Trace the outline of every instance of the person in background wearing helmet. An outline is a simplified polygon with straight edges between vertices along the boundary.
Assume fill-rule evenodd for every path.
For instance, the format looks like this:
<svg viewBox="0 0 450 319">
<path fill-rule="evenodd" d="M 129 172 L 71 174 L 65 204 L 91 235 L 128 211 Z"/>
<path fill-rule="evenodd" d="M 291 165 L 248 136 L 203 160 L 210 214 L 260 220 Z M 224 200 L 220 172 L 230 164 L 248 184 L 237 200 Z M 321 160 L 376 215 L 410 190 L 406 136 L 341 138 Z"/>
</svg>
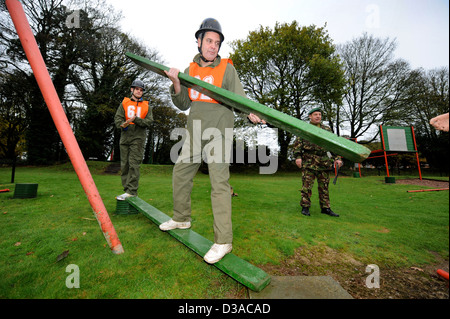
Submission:
<svg viewBox="0 0 450 319">
<path fill-rule="evenodd" d="M 294 144 L 294 156 L 296 159 L 296 165 L 302 169 L 302 180 L 301 199 L 300 204 L 302 208 L 302 214 L 306 216 L 310 216 L 309 209 L 311 205 L 311 200 L 312 188 L 314 183 L 314 179 L 317 178 L 318 183 L 319 201 L 322 213 L 335 217 L 339 217 L 339 215 L 333 212 L 330 208 L 329 189 L 328 191 L 329 181 L 329 173 L 336 165 L 340 168 L 343 164 L 340 156 L 334 156 L 325 149 L 319 146 L 301 138 L 297 138 Z M 311 124 L 328 131 L 332 131 L 329 127 L 322 124 L 322 110 L 319 108 L 314 108 L 308 113 Z"/>
<path fill-rule="evenodd" d="M 225 149 L 227 145 L 231 147 L 233 141 L 225 141 L 226 136 L 225 130 L 234 128 L 234 114 L 232 108 L 222 104 L 205 95 L 181 85 L 178 76 L 179 70 L 172 67 L 169 71 L 165 71 L 172 83 L 169 90 L 174 104 L 182 111 L 190 109 L 187 127 L 190 136 L 185 141 L 180 155 L 173 169 L 173 192 L 174 210 L 172 219 L 160 225 L 161 230 L 166 231 L 177 228 L 186 229 L 191 227 L 191 194 L 194 178 L 201 164 L 202 150 L 207 150 L 208 143 L 215 142 L 221 143 L 222 151 L 220 160 L 211 160 L 210 151 L 206 151 L 206 160 L 210 177 L 211 187 L 211 200 L 214 219 L 213 225 L 214 233 L 214 244 L 204 257 L 205 261 L 211 264 L 219 261 L 232 250 L 232 242 L 233 238 L 231 214 L 232 210 L 229 179 L 229 160 L 225 160 L 225 155 L 231 153 Z M 218 53 L 224 38 L 220 24 L 216 19 L 208 18 L 202 22 L 199 29 L 195 34 L 199 52 L 185 72 L 192 76 L 245 97 L 245 92 L 234 67 L 230 59 L 222 59 Z M 266 123 L 254 114 L 249 114 L 248 119 L 254 123 Z M 205 138 L 206 130 L 208 130 L 207 140 L 201 140 L 201 146 L 194 135 Z M 199 124 L 202 130 L 197 133 Z"/>
<path fill-rule="evenodd" d="M 124 200 L 129 197 L 137 196 L 138 187 L 140 175 L 140 165 L 142 162 L 145 143 L 148 129 L 153 121 L 152 111 L 148 101 L 144 101 L 142 97 L 145 90 L 143 81 L 138 80 L 134 80 L 131 86 L 131 98 L 125 97 L 117 109 L 114 120 L 117 128 L 121 129 L 120 146 L 121 168 L 121 180 L 125 193 L 116 197 L 117 200 Z"/>
</svg>

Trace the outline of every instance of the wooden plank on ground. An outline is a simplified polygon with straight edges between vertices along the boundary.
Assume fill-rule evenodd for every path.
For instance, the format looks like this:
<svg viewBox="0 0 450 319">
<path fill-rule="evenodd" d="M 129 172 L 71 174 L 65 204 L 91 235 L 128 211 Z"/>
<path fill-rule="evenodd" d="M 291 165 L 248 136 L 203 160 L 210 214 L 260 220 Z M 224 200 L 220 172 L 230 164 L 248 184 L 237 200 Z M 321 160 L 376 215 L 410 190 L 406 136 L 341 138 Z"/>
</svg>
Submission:
<svg viewBox="0 0 450 319">
<path fill-rule="evenodd" d="M 229 253 L 221 260 L 213 265 L 242 284 L 254 291 L 258 292 L 265 288 L 270 282 L 270 276 L 261 269 L 238 257 L 232 253 Z M 166 232 L 202 257 L 206 254 L 213 244 L 213 242 L 207 239 L 190 229 L 181 230 L 177 229 Z M 158 226 L 170 219 L 170 217 L 149 204 L 138 197 L 127 198 L 128 202 Z"/>
</svg>

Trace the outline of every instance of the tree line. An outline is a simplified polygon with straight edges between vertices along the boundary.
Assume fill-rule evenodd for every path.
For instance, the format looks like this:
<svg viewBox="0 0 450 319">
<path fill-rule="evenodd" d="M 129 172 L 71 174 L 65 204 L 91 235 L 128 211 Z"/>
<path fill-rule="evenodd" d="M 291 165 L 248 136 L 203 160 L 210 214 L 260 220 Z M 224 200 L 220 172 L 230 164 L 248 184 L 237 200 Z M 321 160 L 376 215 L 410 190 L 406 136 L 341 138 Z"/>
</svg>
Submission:
<svg viewBox="0 0 450 319">
<path fill-rule="evenodd" d="M 358 139 L 360 143 L 371 143 L 379 139 L 379 125 L 414 126 L 421 156 L 426 158 L 429 164 L 448 171 L 448 133 L 437 131 L 428 124 L 432 117 L 449 111 L 449 67 L 430 70 L 412 69 L 407 61 L 393 57 L 397 44 L 395 40 L 376 38 L 366 33 L 346 43 L 336 45 L 327 33 L 326 26 L 300 26 L 295 20 L 292 23 L 277 23 L 273 28 L 261 26 L 248 34 L 247 38 L 231 42 L 232 59 L 249 98 L 300 119 L 306 120 L 308 111 L 315 106 L 323 107 L 325 121 L 337 135 Z M 102 0 L 79 1 L 45 0 L 32 1 L 24 0 L 23 5 L 61 101 L 85 157 L 102 160 L 119 155 L 118 142 L 120 135 L 113 125 L 114 114 L 124 96 L 128 96 L 130 83 L 137 77 L 146 83 L 145 97 L 153 107 L 155 122 L 149 132 L 144 159 L 144 163 L 170 163 L 170 149 L 176 141 L 170 141 L 170 132 L 177 127 L 185 127 L 186 115 L 177 111 L 171 104 L 167 89 L 169 84 L 165 79 L 137 66 L 124 56 L 129 51 L 161 63 L 165 63 L 159 53 L 122 32 L 118 26 L 121 16 Z M 26 152 L 29 164 L 47 164 L 68 159 L 27 61 L 4 4 L 2 3 L 0 21 L 0 69 L 0 157 L 12 159 Z M 288 132 L 278 129 L 279 163 L 283 165 L 289 162 L 292 142 L 295 137 Z M 76 27 L 68 18 L 71 14 L 78 19 Z"/>
<path fill-rule="evenodd" d="M 306 121 L 308 111 L 313 107 L 320 106 L 324 111 L 324 120 L 337 135 L 344 136 L 365 144 L 371 144 L 379 139 L 379 125 L 394 126 L 414 126 L 419 152 L 430 164 L 448 173 L 449 151 L 448 132 L 437 131 L 429 125 L 429 119 L 449 111 L 449 71 L 447 66 L 432 70 L 412 69 L 408 62 L 393 57 L 397 44 L 395 40 L 377 38 L 366 33 L 344 44 L 334 45 L 325 27 L 301 26 L 295 21 L 291 23 L 277 23 L 273 29 L 262 26 L 258 29 L 249 33 L 246 39 L 237 40 L 232 43 L 233 51 L 231 57 L 250 97 L 263 104 Z M 279 160 L 282 164 L 289 159 L 289 151 L 295 137 L 290 133 L 278 130 L 278 140 L 280 148 Z"/>
<path fill-rule="evenodd" d="M 175 111 L 168 103 L 167 81 L 151 72 L 138 67 L 126 57 L 125 53 L 129 51 L 161 63 L 162 59 L 157 51 L 149 48 L 121 31 L 118 23 L 122 17 L 102 0 L 80 1 L 41 0 L 37 1 L 21 1 L 44 60 L 51 76 L 57 93 L 85 158 L 103 160 L 113 157 L 120 158 L 118 143 L 121 134 L 114 126 L 113 121 L 114 115 L 124 96 L 129 96 L 131 82 L 137 78 L 142 79 L 146 87 L 144 98 L 149 100 L 154 109 L 155 124 L 149 134 L 149 141 L 153 142 L 154 149 L 148 146 L 145 154 L 147 162 L 167 161 L 162 155 L 167 147 L 167 129 L 184 126 L 186 115 Z M 1 110 L 0 135 L 0 155 L 10 160 L 25 153 L 28 164 L 50 164 L 67 160 L 67 155 L 27 60 L 5 5 L 2 2 L 0 25 L 1 34 L 0 43 L 1 56 L 0 95 Z"/>
</svg>

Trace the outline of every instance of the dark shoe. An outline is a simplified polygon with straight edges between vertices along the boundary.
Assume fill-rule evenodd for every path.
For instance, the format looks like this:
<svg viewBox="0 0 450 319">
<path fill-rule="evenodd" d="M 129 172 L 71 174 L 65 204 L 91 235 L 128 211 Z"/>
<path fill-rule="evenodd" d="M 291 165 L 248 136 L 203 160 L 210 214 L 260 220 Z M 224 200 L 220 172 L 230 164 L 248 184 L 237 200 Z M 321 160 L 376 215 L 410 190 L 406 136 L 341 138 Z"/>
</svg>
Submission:
<svg viewBox="0 0 450 319">
<path fill-rule="evenodd" d="M 339 215 L 335 213 L 329 208 L 322 208 L 322 209 L 321 213 L 326 214 L 333 217 L 339 217 Z"/>
<path fill-rule="evenodd" d="M 302 211 L 301 213 L 306 216 L 310 216 L 309 209 L 309 207 L 304 207 L 303 206 Z"/>
</svg>

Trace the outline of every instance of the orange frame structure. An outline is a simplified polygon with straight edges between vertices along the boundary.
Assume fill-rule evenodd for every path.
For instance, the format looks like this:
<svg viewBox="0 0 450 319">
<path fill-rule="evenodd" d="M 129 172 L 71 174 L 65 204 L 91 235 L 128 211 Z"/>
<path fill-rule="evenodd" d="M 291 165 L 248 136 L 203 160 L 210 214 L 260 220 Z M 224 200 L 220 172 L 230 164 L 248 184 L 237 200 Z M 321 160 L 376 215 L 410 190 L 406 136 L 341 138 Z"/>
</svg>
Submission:
<svg viewBox="0 0 450 319">
<path fill-rule="evenodd" d="M 86 194 L 103 233 L 113 253 L 120 254 L 124 252 L 123 248 L 98 191 L 71 128 L 43 59 L 25 13 L 21 4 L 18 0 L 6 0 L 7 7 L 29 62 L 45 101 L 48 107 L 59 134 L 84 190 Z"/>
<path fill-rule="evenodd" d="M 383 150 L 382 150 L 384 155 L 387 175 L 387 177 L 390 177 L 389 172 L 387 156 L 393 155 L 397 155 L 395 154 L 393 154 L 387 155 L 386 150 L 385 141 L 383 132 L 382 125 L 380 125 L 380 129 L 382 144 Z M 417 147 L 413 126 L 411 126 L 411 130 L 414 146 L 416 156 L 417 164 L 420 180 L 422 180 L 422 176 L 421 171 L 420 164 Z M 370 157 L 368 158 L 372 158 L 374 157 Z"/>
</svg>

